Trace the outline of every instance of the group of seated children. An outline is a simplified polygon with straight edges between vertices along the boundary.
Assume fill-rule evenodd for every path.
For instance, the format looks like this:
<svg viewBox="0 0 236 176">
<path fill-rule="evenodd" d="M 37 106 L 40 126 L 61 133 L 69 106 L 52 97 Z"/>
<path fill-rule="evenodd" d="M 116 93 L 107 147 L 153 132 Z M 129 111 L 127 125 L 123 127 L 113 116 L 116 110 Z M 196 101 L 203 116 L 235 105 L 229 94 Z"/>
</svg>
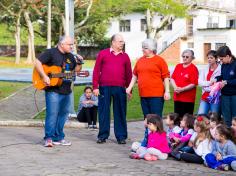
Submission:
<svg viewBox="0 0 236 176">
<path fill-rule="evenodd" d="M 155 114 L 148 114 L 145 119 L 145 126 L 146 128 L 144 138 L 141 143 L 135 142 L 132 144 L 130 158 L 135 159 L 144 159 L 150 161 L 167 159 L 170 156 L 177 160 L 182 160 L 186 162 L 193 163 L 203 164 L 213 169 L 222 170 L 227 170 L 231 169 L 236 171 L 236 117 L 232 121 L 232 127 L 230 128 L 219 122 L 218 117 L 216 113 L 209 113 L 208 116 L 204 115 L 199 115 L 196 117 L 186 113 L 180 121 L 178 114 L 174 113 L 170 113 L 164 121 L 167 129 L 164 131 L 162 118 Z"/>
<path fill-rule="evenodd" d="M 78 107 L 78 111 L 77 118 L 79 122 L 87 122 L 88 124 L 88 129 L 97 129 L 97 124 L 96 126 L 97 120 L 97 116 L 98 98 L 93 94 L 93 90 L 92 87 L 88 86 L 84 88 L 84 92 L 80 98 Z"/>
</svg>

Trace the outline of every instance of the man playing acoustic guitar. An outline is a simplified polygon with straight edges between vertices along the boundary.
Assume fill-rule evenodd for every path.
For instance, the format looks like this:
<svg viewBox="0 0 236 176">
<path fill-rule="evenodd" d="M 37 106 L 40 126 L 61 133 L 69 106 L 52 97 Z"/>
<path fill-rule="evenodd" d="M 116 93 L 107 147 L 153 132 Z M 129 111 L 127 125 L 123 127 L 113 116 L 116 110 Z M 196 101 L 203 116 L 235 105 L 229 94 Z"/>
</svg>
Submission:
<svg viewBox="0 0 236 176">
<path fill-rule="evenodd" d="M 57 66 L 62 69 L 62 73 L 74 72 L 72 71 L 79 72 L 82 68 L 81 62 L 82 57 L 80 56 L 76 57 L 71 53 L 73 49 L 74 41 L 70 36 L 62 36 L 59 41 L 57 47 L 49 49 L 42 53 L 35 62 L 35 70 L 37 71 L 46 87 L 44 88 L 45 92 L 46 107 L 45 130 L 45 134 L 44 138 L 45 142 L 44 147 L 53 147 L 53 145 L 59 145 L 70 146 L 71 142 L 64 140 L 65 135 L 63 131 L 64 125 L 67 119 L 69 113 L 70 103 L 71 84 L 74 77 L 66 77 L 62 79 L 61 85 L 55 85 L 49 84 L 52 82 L 50 76 L 46 72 L 45 74 L 44 65 L 49 66 Z"/>
</svg>

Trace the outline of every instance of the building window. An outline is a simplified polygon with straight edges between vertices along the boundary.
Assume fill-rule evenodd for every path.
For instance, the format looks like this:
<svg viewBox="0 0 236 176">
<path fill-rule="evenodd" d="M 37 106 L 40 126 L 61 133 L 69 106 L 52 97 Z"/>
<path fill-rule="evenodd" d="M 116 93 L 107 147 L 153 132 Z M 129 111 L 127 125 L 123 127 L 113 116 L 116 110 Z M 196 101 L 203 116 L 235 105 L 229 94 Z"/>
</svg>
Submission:
<svg viewBox="0 0 236 176">
<path fill-rule="evenodd" d="M 218 28 L 219 26 L 219 17 L 217 16 L 210 16 L 208 17 L 207 28 Z"/>
<path fill-rule="evenodd" d="M 215 46 L 215 50 L 218 50 L 221 46 L 225 46 L 227 44 L 225 43 L 216 43 Z"/>
<path fill-rule="evenodd" d="M 146 19 L 141 19 L 141 31 L 146 31 L 147 29 L 147 24 Z"/>
<path fill-rule="evenodd" d="M 119 29 L 120 27 L 120 32 L 130 32 L 130 20 L 120 20 L 120 24 Z"/>
<path fill-rule="evenodd" d="M 226 25 L 230 28 L 236 29 L 236 20 L 231 20 L 227 21 L 228 24 Z"/>
<path fill-rule="evenodd" d="M 194 48 L 194 43 L 192 42 L 188 42 L 187 45 L 188 48 Z"/>
</svg>

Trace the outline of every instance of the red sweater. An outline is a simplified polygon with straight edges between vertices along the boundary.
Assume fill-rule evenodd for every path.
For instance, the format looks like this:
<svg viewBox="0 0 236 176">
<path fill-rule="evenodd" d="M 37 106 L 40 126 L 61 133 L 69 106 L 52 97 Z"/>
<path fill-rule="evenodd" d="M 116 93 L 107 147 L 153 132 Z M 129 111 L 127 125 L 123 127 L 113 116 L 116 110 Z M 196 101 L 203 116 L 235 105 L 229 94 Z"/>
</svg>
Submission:
<svg viewBox="0 0 236 176">
<path fill-rule="evenodd" d="M 110 47 L 99 52 L 96 61 L 94 68 L 93 75 L 93 88 L 96 89 L 100 87 L 98 86 L 113 86 L 128 87 L 132 77 L 132 71 L 131 64 L 129 56 L 125 53 L 123 52 L 116 55 L 112 52 L 110 51 Z"/>
</svg>

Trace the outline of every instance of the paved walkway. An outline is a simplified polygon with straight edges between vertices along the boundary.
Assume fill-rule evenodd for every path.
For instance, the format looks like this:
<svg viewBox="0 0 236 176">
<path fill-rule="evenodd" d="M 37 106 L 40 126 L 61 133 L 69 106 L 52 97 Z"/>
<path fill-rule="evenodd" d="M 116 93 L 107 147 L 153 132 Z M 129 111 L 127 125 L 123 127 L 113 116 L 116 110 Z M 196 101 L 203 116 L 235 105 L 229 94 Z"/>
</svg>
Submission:
<svg viewBox="0 0 236 176">
<path fill-rule="evenodd" d="M 13 176 L 17 175 L 22 176 L 92 176 L 139 176 L 160 175 L 169 176 L 173 175 L 186 176 L 212 175 L 216 176 L 229 175 L 236 175 L 234 172 L 230 171 L 225 172 L 213 170 L 205 167 L 203 165 L 191 164 L 175 161 L 171 159 L 163 161 L 157 160 L 159 161 L 150 162 L 142 160 L 133 160 L 128 157 L 130 148 L 132 142 L 141 139 L 143 135 L 143 126 L 142 122 L 128 122 L 129 138 L 126 145 L 119 145 L 117 144 L 113 134 L 113 126 L 111 130 L 111 136 L 106 144 L 96 144 L 97 131 L 91 131 L 84 128 L 65 128 L 67 139 L 72 141 L 72 146 L 56 146 L 52 148 L 46 148 L 42 146 L 42 142 L 43 128 L 30 128 L 16 127 L 12 128 L 2 127 L 0 129 L 0 175 L 9 176 Z"/>
<path fill-rule="evenodd" d="M 44 92 L 45 91 L 39 91 L 35 92 L 35 90 L 32 86 L 28 86 L 28 87 L 21 90 L 4 99 L 0 100 L 0 121 L 7 120 L 26 120 L 31 119 L 39 112 L 45 107 Z M 36 102 L 37 106 L 35 104 Z"/>
</svg>

